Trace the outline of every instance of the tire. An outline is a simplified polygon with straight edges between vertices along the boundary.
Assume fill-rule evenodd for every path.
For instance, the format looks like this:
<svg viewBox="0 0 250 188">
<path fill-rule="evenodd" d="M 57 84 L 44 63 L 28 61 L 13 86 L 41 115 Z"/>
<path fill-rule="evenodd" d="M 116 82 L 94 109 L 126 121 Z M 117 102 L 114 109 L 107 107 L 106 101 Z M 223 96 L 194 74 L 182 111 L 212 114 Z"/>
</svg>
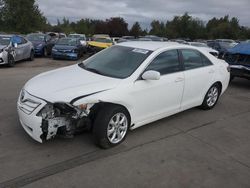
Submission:
<svg viewBox="0 0 250 188">
<path fill-rule="evenodd" d="M 94 121 L 93 128 L 93 134 L 95 142 L 98 146 L 104 149 L 107 149 L 115 146 L 118 145 L 123 142 L 127 135 L 130 125 L 130 117 L 127 111 L 122 107 L 114 105 L 107 105 L 102 108 L 97 114 Z M 119 118 L 120 122 L 121 123 L 118 123 L 117 118 Z"/>
<path fill-rule="evenodd" d="M 15 65 L 15 61 L 12 55 L 9 55 L 8 58 L 8 66 L 10 67 L 14 67 Z"/>
<path fill-rule="evenodd" d="M 31 61 L 35 60 L 34 59 L 34 53 L 33 49 L 30 53 L 30 56 L 28 60 Z"/>
<path fill-rule="evenodd" d="M 43 51 L 43 56 L 46 57 L 48 56 L 48 51 L 46 47 L 45 47 Z"/>
<path fill-rule="evenodd" d="M 202 105 L 200 107 L 204 110 L 209 110 L 213 108 L 214 108 L 218 101 L 220 95 L 221 89 L 220 85 L 216 83 L 217 84 L 212 85 L 207 92 L 203 101 Z"/>
</svg>

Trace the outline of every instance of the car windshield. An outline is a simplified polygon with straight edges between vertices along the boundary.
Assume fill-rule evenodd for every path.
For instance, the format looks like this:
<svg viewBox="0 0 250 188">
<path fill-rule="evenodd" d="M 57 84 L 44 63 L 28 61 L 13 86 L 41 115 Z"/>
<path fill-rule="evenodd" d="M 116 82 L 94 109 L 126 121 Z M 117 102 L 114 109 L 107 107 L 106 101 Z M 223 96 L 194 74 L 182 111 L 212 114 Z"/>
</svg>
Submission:
<svg viewBox="0 0 250 188">
<path fill-rule="evenodd" d="M 208 47 L 207 44 L 203 43 L 191 43 L 192 46 L 201 47 Z"/>
<path fill-rule="evenodd" d="M 6 36 L 0 36 L 0 45 L 6 45 L 10 44 L 10 41 L 11 37 L 6 37 L 8 36 L 4 37 Z"/>
<path fill-rule="evenodd" d="M 81 36 L 82 35 L 72 34 L 67 37 L 72 38 L 80 38 Z"/>
<path fill-rule="evenodd" d="M 223 48 L 228 49 L 233 47 L 237 44 L 236 43 L 226 42 L 220 42 L 220 44 L 222 47 Z"/>
<path fill-rule="evenodd" d="M 41 34 L 30 34 L 32 35 L 28 35 L 27 38 L 29 41 L 44 41 L 45 39 L 45 35 Z"/>
<path fill-rule="evenodd" d="M 108 43 L 112 43 L 111 39 L 105 38 L 95 38 L 94 41 L 97 42 Z"/>
<path fill-rule="evenodd" d="M 119 78 L 123 79 L 129 77 L 141 64 L 152 52 L 152 51 L 147 50 L 128 47 L 118 46 L 113 46 L 96 54 L 82 63 L 79 64 L 79 66 L 85 69 L 98 74 L 115 78 Z"/>
<path fill-rule="evenodd" d="M 76 45 L 78 40 L 73 38 L 61 38 L 63 39 L 59 39 L 57 43 L 57 45 L 61 45 L 74 46 Z"/>
</svg>

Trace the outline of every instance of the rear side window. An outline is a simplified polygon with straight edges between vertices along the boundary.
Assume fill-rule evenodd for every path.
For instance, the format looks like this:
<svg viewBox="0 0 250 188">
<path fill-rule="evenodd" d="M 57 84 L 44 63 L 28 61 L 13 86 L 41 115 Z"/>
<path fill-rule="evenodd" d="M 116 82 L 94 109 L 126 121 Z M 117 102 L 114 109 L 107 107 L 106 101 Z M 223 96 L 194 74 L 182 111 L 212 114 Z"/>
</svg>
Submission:
<svg viewBox="0 0 250 188">
<path fill-rule="evenodd" d="M 211 61 L 204 55 L 200 53 L 202 58 L 203 64 L 203 66 L 206 66 L 213 65 Z"/>
<path fill-rule="evenodd" d="M 178 51 L 176 50 L 171 50 L 162 53 L 155 58 L 147 68 L 146 70 L 153 70 L 157 71 L 161 73 L 161 75 L 177 72 L 181 70 L 179 60 Z"/>
<path fill-rule="evenodd" d="M 201 53 L 195 50 L 186 49 L 182 49 L 184 50 L 181 50 L 183 59 L 183 63 L 184 63 L 185 70 L 189 70 L 201 67 L 203 67 L 203 61 L 201 55 Z"/>
<path fill-rule="evenodd" d="M 22 40 L 21 44 L 26 44 L 27 42 L 27 40 L 23 38 L 20 39 Z"/>
</svg>

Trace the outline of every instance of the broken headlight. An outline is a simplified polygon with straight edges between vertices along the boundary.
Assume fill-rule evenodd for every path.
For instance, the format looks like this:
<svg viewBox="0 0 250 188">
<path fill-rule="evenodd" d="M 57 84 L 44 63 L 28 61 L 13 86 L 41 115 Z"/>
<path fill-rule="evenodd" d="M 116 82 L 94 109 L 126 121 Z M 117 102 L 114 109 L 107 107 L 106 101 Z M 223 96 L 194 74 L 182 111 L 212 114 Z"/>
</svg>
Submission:
<svg viewBox="0 0 250 188">
<path fill-rule="evenodd" d="M 74 107 L 69 104 L 65 103 L 56 103 L 52 104 L 47 104 L 38 114 L 38 116 L 42 117 L 44 119 L 51 119 L 57 117 L 69 117 L 76 118 L 78 117 L 80 113 L 78 109 Z"/>
</svg>

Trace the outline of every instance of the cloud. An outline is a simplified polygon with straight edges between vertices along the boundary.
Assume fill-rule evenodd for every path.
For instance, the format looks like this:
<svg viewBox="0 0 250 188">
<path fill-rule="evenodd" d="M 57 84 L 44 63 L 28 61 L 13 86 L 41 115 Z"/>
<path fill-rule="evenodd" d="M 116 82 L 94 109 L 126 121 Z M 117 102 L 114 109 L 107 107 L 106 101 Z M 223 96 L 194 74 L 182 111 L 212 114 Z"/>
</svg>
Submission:
<svg viewBox="0 0 250 188">
<path fill-rule="evenodd" d="M 225 1 L 211 0 L 142 0 L 93 0 L 37 0 L 39 7 L 50 22 L 55 23 L 57 19 L 62 19 L 64 16 L 72 21 L 78 20 L 82 18 L 103 19 L 120 16 L 127 20 L 128 23 L 131 24 L 136 21 L 138 21 L 144 25 L 150 24 L 153 19 L 158 19 L 164 21 L 171 19 L 176 15 L 180 15 L 187 12 L 193 16 L 198 17 L 205 21 L 209 20 L 213 17 L 221 17 L 228 14 L 231 17 L 237 17 L 242 25 L 250 26 L 250 22 L 249 18 L 250 14 L 249 7 L 250 9 L 250 0 L 229 0 Z"/>
</svg>

